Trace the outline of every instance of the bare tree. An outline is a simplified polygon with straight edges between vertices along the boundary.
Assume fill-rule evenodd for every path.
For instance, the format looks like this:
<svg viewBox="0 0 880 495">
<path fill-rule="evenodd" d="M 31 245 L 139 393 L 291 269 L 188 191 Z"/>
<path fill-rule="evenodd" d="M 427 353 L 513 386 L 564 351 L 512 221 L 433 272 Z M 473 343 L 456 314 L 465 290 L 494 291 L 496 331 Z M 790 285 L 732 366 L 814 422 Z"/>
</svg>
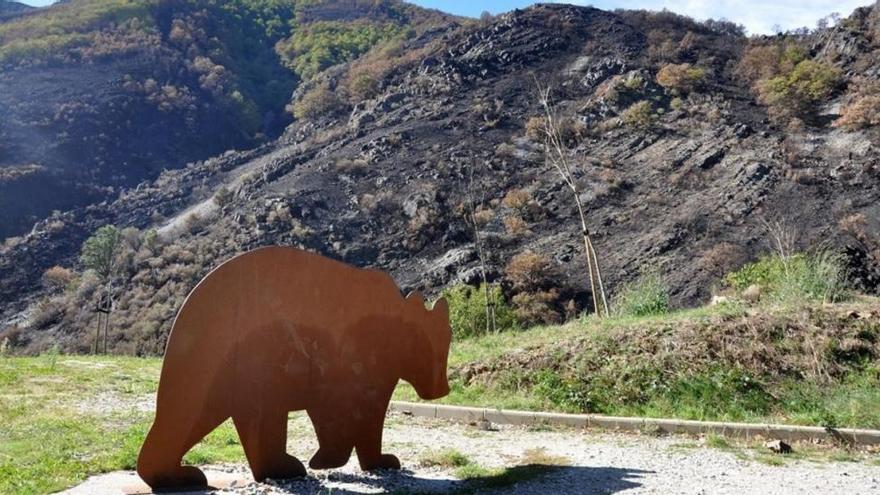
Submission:
<svg viewBox="0 0 880 495">
<path fill-rule="evenodd" d="M 494 298 L 494 292 L 488 282 L 486 266 L 486 258 L 480 230 L 480 223 L 476 217 L 477 205 L 483 205 L 483 195 L 478 204 L 475 200 L 474 181 L 474 171 L 476 167 L 475 163 L 472 161 L 469 171 L 468 185 L 467 190 L 467 210 L 465 214 L 468 222 L 473 230 L 474 239 L 480 263 L 480 270 L 483 288 L 485 292 L 486 328 L 486 332 L 494 333 L 497 331 L 496 320 L 496 306 Z"/>
<path fill-rule="evenodd" d="M 760 221 L 766 233 L 771 239 L 772 246 L 783 262 L 787 264 L 790 257 L 794 254 L 796 242 L 799 233 L 784 220 L 779 220 L 771 222 L 765 218 L 761 218 Z"/>
<path fill-rule="evenodd" d="M 587 261 L 587 267 L 595 311 L 600 316 L 609 316 L 609 309 L 596 253 L 593 246 L 587 223 L 587 217 L 581 197 L 581 193 L 568 158 L 568 154 L 559 124 L 559 119 L 550 97 L 551 90 L 549 86 L 545 87 L 535 78 L 539 96 L 539 102 L 544 113 L 544 120 L 542 130 L 544 141 L 545 159 L 560 176 L 572 192 L 579 216 Z"/>
</svg>

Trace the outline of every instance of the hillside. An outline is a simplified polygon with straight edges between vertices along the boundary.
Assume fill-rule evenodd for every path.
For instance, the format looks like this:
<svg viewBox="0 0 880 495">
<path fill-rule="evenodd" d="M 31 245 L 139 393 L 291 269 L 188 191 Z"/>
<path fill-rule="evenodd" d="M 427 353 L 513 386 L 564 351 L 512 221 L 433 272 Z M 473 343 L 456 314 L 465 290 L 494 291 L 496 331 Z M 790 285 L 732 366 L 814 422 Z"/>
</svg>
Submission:
<svg viewBox="0 0 880 495">
<path fill-rule="evenodd" d="M 115 198 L 119 191 L 171 169 L 233 149 L 248 149 L 277 136 L 291 120 L 283 110 L 305 69 L 290 62 L 289 44 L 317 39 L 310 31 L 319 27 L 340 29 L 342 39 L 357 42 L 345 53 L 324 53 L 322 45 L 301 51 L 314 70 L 356 55 L 384 37 L 446 17 L 393 2 L 346 2 L 333 8 L 311 8 L 312 2 L 261 0 L 72 0 L 0 24 L 0 112 L 5 116 L 0 126 L 0 206 L 5 214 L 0 230 L 0 238 L 26 233 L 35 222 L 55 210 L 65 210 Z M 7 10 L 18 4 L 4 3 Z"/>
<path fill-rule="evenodd" d="M 311 25 L 278 47 L 279 56 L 303 75 L 288 106 L 294 118 L 278 137 L 248 151 L 230 152 L 171 171 L 120 192 L 116 199 L 58 212 L 38 223 L 29 235 L 7 242 L 0 255 L 0 299 L 14 343 L 33 352 L 57 343 L 70 350 L 89 350 L 98 282 L 82 271 L 77 258 L 82 241 L 106 223 L 127 228 L 119 269 L 110 284 L 116 301 L 110 347 L 114 352 L 160 353 L 176 308 L 195 283 L 215 264 L 243 250 L 267 244 L 299 245 L 360 266 L 374 266 L 390 271 L 404 290 L 420 288 L 433 293 L 448 285 L 479 282 L 479 263 L 473 230 L 466 220 L 470 199 L 477 203 L 489 275 L 517 305 L 527 324 L 560 321 L 589 308 L 576 214 L 570 191 L 547 164 L 536 128 L 541 123 L 535 79 L 550 87 L 589 216 L 590 227 L 611 294 L 651 266 L 662 273 L 677 307 L 705 302 L 723 275 L 775 248 L 772 225 L 784 225 L 795 251 L 821 246 L 843 253 L 855 287 L 866 292 L 878 291 L 880 169 L 877 164 L 876 91 L 877 9 L 865 8 L 828 30 L 766 38 L 746 38 L 737 26 L 721 22 L 700 23 L 672 14 L 543 5 L 476 22 L 425 23 L 425 29 L 382 41 L 360 53 L 337 25 L 318 22 L 309 16 L 340 15 L 331 2 L 296 18 Z M 67 288 L 40 284 L 41 273 L 57 264 L 75 271 Z M 350 53 L 350 63 L 327 65 L 316 53 Z M 368 27 L 356 39 L 374 40 L 386 36 Z M 93 74 L 97 67 L 75 63 L 75 68 Z M 21 69 L 37 75 L 46 69 L 36 65 Z"/>
</svg>

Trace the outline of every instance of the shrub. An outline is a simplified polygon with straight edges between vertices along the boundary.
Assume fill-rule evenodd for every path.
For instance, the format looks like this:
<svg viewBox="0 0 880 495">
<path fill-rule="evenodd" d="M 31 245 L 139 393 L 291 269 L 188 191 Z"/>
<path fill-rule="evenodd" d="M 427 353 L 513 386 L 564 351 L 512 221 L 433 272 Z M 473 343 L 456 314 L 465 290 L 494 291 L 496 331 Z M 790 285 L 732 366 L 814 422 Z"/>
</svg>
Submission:
<svg viewBox="0 0 880 495">
<path fill-rule="evenodd" d="M 643 100 L 632 105 L 621 113 L 621 121 L 627 126 L 639 128 L 647 128 L 653 125 L 655 118 L 651 104 L 649 101 Z"/>
<path fill-rule="evenodd" d="M 658 71 L 656 78 L 656 82 L 660 85 L 676 93 L 688 93 L 699 87 L 704 81 L 706 77 L 706 72 L 705 68 L 693 66 L 687 62 L 682 64 L 667 64 Z"/>
<path fill-rule="evenodd" d="M 526 137 L 535 142 L 543 142 L 546 137 L 545 128 L 546 119 L 544 117 L 536 116 L 531 118 L 526 122 L 525 127 Z"/>
<path fill-rule="evenodd" d="M 518 215 L 511 215 L 503 218 L 503 223 L 508 234 L 512 236 L 517 236 L 525 234 L 529 232 L 529 227 L 527 222 L 523 218 Z"/>
<path fill-rule="evenodd" d="M 435 49 L 434 44 L 428 44 L 420 48 L 413 48 L 405 46 L 406 39 L 412 35 L 413 31 L 406 31 L 382 43 L 376 45 L 366 53 L 351 62 L 347 76 L 343 82 L 352 104 L 377 96 L 381 90 L 383 81 L 392 73 L 402 67 L 409 65 L 414 65 L 429 56 Z"/>
<path fill-rule="evenodd" d="M 789 72 L 763 81 L 758 84 L 759 96 L 762 102 L 770 107 L 771 111 L 777 115 L 790 116 L 802 115 L 814 111 L 817 104 L 823 101 L 832 93 L 840 78 L 840 71 L 829 64 L 808 60 L 802 60 Z"/>
<path fill-rule="evenodd" d="M 358 175 L 364 173 L 368 170 L 368 165 L 367 161 L 361 158 L 356 159 L 342 158 L 337 161 L 335 165 L 336 171 L 341 174 L 354 175 Z"/>
<path fill-rule="evenodd" d="M 59 322 L 63 316 L 63 306 L 57 298 L 47 298 L 40 301 L 31 317 L 30 322 L 31 326 L 36 329 L 44 329 Z"/>
<path fill-rule="evenodd" d="M 48 269 L 43 273 L 42 280 L 44 285 L 49 289 L 55 291 L 62 290 L 68 286 L 72 280 L 74 275 L 72 271 L 66 268 L 59 266 L 55 266 Z"/>
<path fill-rule="evenodd" d="M 776 75 L 779 71 L 779 64 L 782 53 L 781 47 L 777 45 L 765 45 L 763 46 L 754 46 L 750 47 L 745 50 L 736 70 L 737 74 L 752 83 L 756 81 L 768 79 Z"/>
<path fill-rule="evenodd" d="M 465 338 L 486 333 L 487 328 L 486 299 L 486 289 L 484 284 L 478 288 L 466 285 L 458 285 L 445 290 L 442 294 L 447 300 L 449 305 L 450 324 L 455 338 Z M 494 302 L 496 329 L 501 330 L 507 330 L 516 329 L 518 325 L 513 312 L 505 300 L 500 287 L 492 286 L 489 291 L 490 302 Z"/>
<path fill-rule="evenodd" d="M 576 118 L 570 117 L 566 117 L 559 120 L 557 124 L 557 129 L 560 137 L 565 144 L 570 147 L 576 146 L 588 133 L 588 129 L 585 123 Z"/>
<path fill-rule="evenodd" d="M 858 96 L 848 103 L 842 110 L 839 118 L 832 124 L 836 127 L 840 127 L 852 130 L 856 130 L 880 124 L 880 95 L 874 95 Z"/>
<path fill-rule="evenodd" d="M 480 206 L 473 214 L 473 219 L 479 227 L 487 224 L 494 218 L 494 210 Z"/>
<path fill-rule="evenodd" d="M 781 302 L 820 301 L 827 302 L 837 302 L 848 298 L 848 286 L 844 260 L 840 255 L 825 251 L 784 257 L 778 255 L 768 256 L 727 275 L 724 280 L 737 291 L 742 291 L 755 284 L 762 288 L 762 298 Z"/>
<path fill-rule="evenodd" d="M 620 292 L 615 298 L 613 304 L 616 313 L 620 316 L 629 316 L 636 317 L 666 314 L 669 310 L 669 300 L 668 289 L 661 275 L 654 270 L 643 274 L 636 280 L 623 286 Z"/>
<path fill-rule="evenodd" d="M 716 277 L 723 277 L 735 268 L 741 266 L 744 261 L 744 250 L 739 246 L 726 242 L 722 242 L 715 245 L 704 253 L 701 262 L 701 267 Z"/>
<path fill-rule="evenodd" d="M 213 197 L 214 203 L 221 208 L 225 207 L 233 201 L 234 197 L 234 193 L 230 189 L 225 186 L 221 186 L 217 191 Z"/>
<path fill-rule="evenodd" d="M 542 290 L 531 292 L 522 292 L 515 295 L 512 299 L 515 314 L 518 321 L 524 325 L 549 324 L 559 323 L 561 319 L 560 313 L 556 310 L 556 304 L 559 298 L 559 293 L 557 289 L 553 288 L 548 290 Z"/>
<path fill-rule="evenodd" d="M 373 97 L 378 94 L 379 86 L 379 82 L 374 74 L 364 72 L 360 72 L 351 76 L 347 87 L 354 101 L 362 101 Z"/>
<path fill-rule="evenodd" d="M 621 86 L 627 90 L 632 91 L 630 92 L 638 91 L 644 88 L 645 84 L 645 79 L 640 75 L 636 74 L 626 79 L 622 82 Z"/>
<path fill-rule="evenodd" d="M 542 254 L 533 252 L 532 250 L 527 250 L 514 256 L 507 265 L 505 271 L 506 277 L 511 283 L 514 290 L 527 291 L 545 287 L 554 277 L 555 273 L 555 269 L 550 259 Z"/>
<path fill-rule="evenodd" d="M 502 200 L 502 205 L 504 206 L 521 212 L 527 207 L 532 200 L 531 193 L 525 189 L 515 188 L 507 192 Z"/>
<path fill-rule="evenodd" d="M 327 115 L 331 115 L 341 110 L 343 106 L 342 102 L 335 93 L 325 86 L 320 86 L 307 92 L 297 101 L 292 106 L 292 112 L 295 117 L 299 119 L 306 118 L 315 119 Z"/>
</svg>

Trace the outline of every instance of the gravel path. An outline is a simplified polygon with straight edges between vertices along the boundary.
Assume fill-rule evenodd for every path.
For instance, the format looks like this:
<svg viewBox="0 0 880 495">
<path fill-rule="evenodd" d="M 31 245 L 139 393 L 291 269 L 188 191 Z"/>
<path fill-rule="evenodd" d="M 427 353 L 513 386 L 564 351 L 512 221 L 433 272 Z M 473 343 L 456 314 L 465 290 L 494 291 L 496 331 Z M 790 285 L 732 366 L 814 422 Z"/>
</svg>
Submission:
<svg viewBox="0 0 880 495">
<path fill-rule="evenodd" d="M 772 466 L 747 459 L 728 451 L 704 447 L 689 437 L 657 437 L 567 430 L 537 431 L 503 425 L 486 431 L 470 426 L 418 419 L 395 414 L 388 417 L 385 436 L 385 450 L 397 454 L 402 460 L 405 469 L 398 473 L 366 474 L 359 471 L 355 459 L 343 468 L 328 472 L 311 473 L 307 479 L 288 483 L 253 483 L 244 466 L 218 466 L 206 469 L 210 480 L 218 486 L 227 486 L 220 493 L 253 494 L 306 494 L 325 493 L 340 494 L 383 493 L 454 493 L 471 486 L 457 480 L 452 467 L 422 467 L 418 461 L 439 450 L 453 449 L 464 454 L 475 464 L 489 469 L 528 464 L 564 464 L 505 488 L 481 489 L 479 493 L 505 493 L 528 494 L 561 493 L 605 494 L 617 493 L 708 494 L 880 494 L 880 465 L 863 462 L 833 462 L 789 461 L 783 466 Z M 132 472 L 121 472 L 95 477 L 66 494 L 108 495 L 131 494 L 140 481 Z M 310 426 L 304 416 L 291 420 L 289 450 L 301 459 L 307 459 L 317 448 Z"/>
</svg>

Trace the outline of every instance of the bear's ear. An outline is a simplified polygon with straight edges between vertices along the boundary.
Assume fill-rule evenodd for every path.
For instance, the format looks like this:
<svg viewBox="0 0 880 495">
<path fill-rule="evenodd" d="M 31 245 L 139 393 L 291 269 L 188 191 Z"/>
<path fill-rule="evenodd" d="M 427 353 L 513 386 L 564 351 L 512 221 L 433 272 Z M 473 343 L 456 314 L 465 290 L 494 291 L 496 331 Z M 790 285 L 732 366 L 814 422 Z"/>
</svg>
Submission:
<svg viewBox="0 0 880 495">
<path fill-rule="evenodd" d="M 425 306 L 424 299 L 420 291 L 413 291 L 406 297 L 406 301 L 413 304 L 418 303 L 423 309 Z"/>
<path fill-rule="evenodd" d="M 448 315 L 449 307 L 448 302 L 444 296 L 435 301 L 432 307 L 432 311 Z"/>
</svg>

